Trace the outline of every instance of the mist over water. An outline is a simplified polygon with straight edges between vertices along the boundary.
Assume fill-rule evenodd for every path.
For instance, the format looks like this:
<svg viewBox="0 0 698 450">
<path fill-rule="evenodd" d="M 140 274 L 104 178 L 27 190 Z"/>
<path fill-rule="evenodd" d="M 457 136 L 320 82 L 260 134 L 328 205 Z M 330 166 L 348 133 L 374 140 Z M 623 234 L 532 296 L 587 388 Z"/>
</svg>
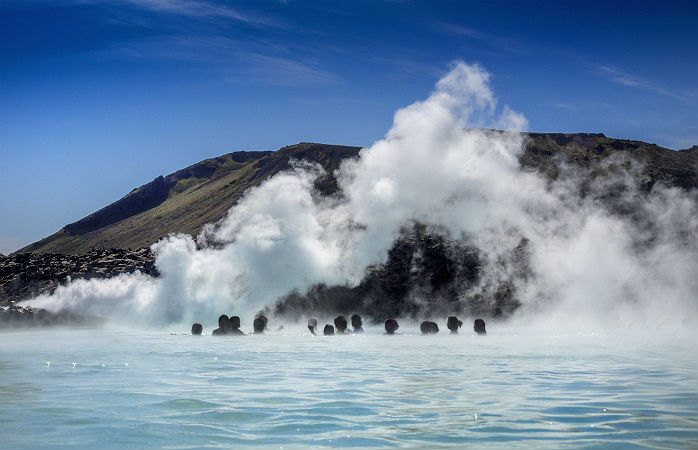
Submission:
<svg viewBox="0 0 698 450">
<path fill-rule="evenodd" d="M 240 315 L 244 320 L 293 290 L 303 292 L 315 284 L 356 285 L 364 276 L 366 267 L 384 261 L 401 228 L 418 222 L 478 248 L 484 257 L 477 288 L 487 298 L 492 288 L 505 280 L 514 286 L 520 306 L 512 320 L 519 325 L 555 327 L 695 327 L 698 305 L 698 194 L 656 184 L 649 193 L 638 189 L 637 167 L 617 158 L 608 161 L 607 177 L 591 177 L 565 165 L 555 182 L 520 167 L 518 158 L 525 148 L 526 118 L 507 107 L 499 107 L 489 84 L 490 75 L 480 66 L 457 62 L 428 98 L 396 111 L 393 125 L 383 139 L 362 150 L 358 159 L 345 161 L 335 174 L 341 190 L 337 196 L 322 196 L 313 190 L 313 181 L 323 173 L 321 167 L 298 160 L 293 169 L 275 176 L 247 192 L 220 223 L 207 225 L 196 241 L 188 235 L 172 235 L 153 245 L 159 279 L 137 273 L 104 280 L 78 280 L 27 303 L 52 310 L 70 309 L 132 324 L 161 325 L 200 322 L 212 324 L 220 313 Z M 508 260 L 510 253 L 526 237 L 529 268 L 524 277 Z"/>
</svg>

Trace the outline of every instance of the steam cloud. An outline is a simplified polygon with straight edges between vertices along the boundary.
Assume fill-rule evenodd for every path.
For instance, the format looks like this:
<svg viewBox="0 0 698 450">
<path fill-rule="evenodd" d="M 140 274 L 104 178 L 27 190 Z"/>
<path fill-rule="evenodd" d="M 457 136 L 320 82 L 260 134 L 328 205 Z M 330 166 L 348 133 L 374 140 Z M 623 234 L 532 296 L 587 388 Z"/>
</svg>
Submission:
<svg viewBox="0 0 698 450">
<path fill-rule="evenodd" d="M 428 98 L 398 110 L 387 136 L 362 152 L 357 160 L 345 161 L 336 174 L 342 195 L 325 197 L 313 191 L 313 181 L 323 173 L 321 167 L 303 162 L 250 190 L 219 224 L 206 226 L 196 243 L 189 235 L 173 235 L 153 245 L 159 278 L 134 273 L 104 280 L 78 280 L 28 302 L 54 311 L 64 308 L 146 324 L 212 321 L 223 312 L 249 317 L 293 289 L 302 291 L 316 283 L 357 284 L 367 266 L 382 262 L 402 226 L 416 222 L 438 226 L 454 239 L 467 239 L 479 248 L 489 262 L 481 270 L 483 287 L 494 280 L 511 279 L 523 306 L 517 312 L 517 319 L 569 324 L 575 322 L 643 325 L 695 318 L 698 310 L 698 203 L 696 193 L 657 185 L 648 194 L 636 190 L 632 170 L 625 170 L 622 176 L 595 180 L 581 197 L 578 177 L 572 170 L 552 184 L 537 173 L 522 171 L 517 160 L 525 145 L 526 119 L 507 107 L 498 108 L 489 84 L 489 74 L 479 66 L 457 62 Z M 525 236 L 529 241 L 531 273 L 524 280 L 500 262 Z M 619 184 L 625 187 L 615 201 L 633 214 L 618 214 L 599 198 Z M 492 131 L 483 127 L 503 129 L 509 132 Z"/>
</svg>

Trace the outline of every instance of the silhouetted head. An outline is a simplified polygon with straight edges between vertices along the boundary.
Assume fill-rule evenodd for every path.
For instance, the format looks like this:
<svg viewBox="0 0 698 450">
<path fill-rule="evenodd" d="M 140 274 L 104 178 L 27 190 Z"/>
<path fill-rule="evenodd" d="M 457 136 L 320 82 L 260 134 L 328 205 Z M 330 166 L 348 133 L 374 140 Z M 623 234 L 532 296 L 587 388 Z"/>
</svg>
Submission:
<svg viewBox="0 0 698 450">
<path fill-rule="evenodd" d="M 227 315 L 223 314 L 219 317 L 218 321 L 219 329 L 223 331 L 223 330 L 227 330 L 229 327 L 229 319 Z"/>
<path fill-rule="evenodd" d="M 459 329 L 462 325 L 462 321 L 461 321 L 455 316 L 449 316 L 447 322 L 447 326 L 448 328 L 451 332 L 451 334 L 457 334 L 458 332 L 458 327 Z"/>
<path fill-rule="evenodd" d="M 420 329 L 423 335 L 424 334 L 434 334 L 438 333 L 439 329 L 437 324 L 435 322 L 431 321 L 423 321 L 420 325 Z"/>
<path fill-rule="evenodd" d="M 347 321 L 345 317 L 341 315 L 335 318 L 334 321 L 337 333 L 343 333 L 346 331 L 347 325 Z"/>
<path fill-rule="evenodd" d="M 391 318 L 385 321 L 385 329 L 388 335 L 389 334 L 394 334 L 394 333 L 399 327 L 399 326 L 396 320 L 395 320 Z"/>
<path fill-rule="evenodd" d="M 486 334 L 486 332 L 485 323 L 483 319 L 476 319 L 474 322 L 474 331 L 478 334 L 482 335 Z"/>
<path fill-rule="evenodd" d="M 317 319 L 313 318 L 312 318 L 308 320 L 308 328 L 311 333 L 311 334 L 316 335 L 317 323 Z"/>
<path fill-rule="evenodd" d="M 426 321 L 423 321 L 420 325 L 420 332 L 421 330 L 422 334 L 426 334 L 429 333 L 429 326 L 430 322 Z"/>
<path fill-rule="evenodd" d="M 201 324 L 199 323 L 194 323 L 192 326 L 191 330 L 191 334 L 194 335 L 201 335 L 203 329 Z"/>
<path fill-rule="evenodd" d="M 229 325 L 230 323 L 230 328 L 234 330 L 239 328 L 241 324 L 239 316 L 231 316 L 230 318 Z"/>
<path fill-rule="evenodd" d="M 330 324 L 326 324 L 324 328 L 323 333 L 325 336 L 334 335 L 335 333 L 334 327 L 331 325 Z"/>
<path fill-rule="evenodd" d="M 311 332 L 314 336 L 317 328 L 317 319 L 313 318 L 310 318 L 308 321 L 307 325 L 310 332 Z"/>
<path fill-rule="evenodd" d="M 256 317 L 253 322 L 254 334 L 262 334 L 265 328 L 265 321 L 261 318 L 263 317 Z"/>
<path fill-rule="evenodd" d="M 362 326 L 362 321 L 361 316 L 357 314 L 353 314 L 351 317 L 351 323 L 354 330 L 354 332 L 358 332 L 363 331 Z"/>
<path fill-rule="evenodd" d="M 261 314 L 258 314 L 256 317 L 261 319 L 262 320 L 264 324 L 264 328 L 262 329 L 266 329 L 267 327 L 268 320 L 266 316 Z"/>
</svg>

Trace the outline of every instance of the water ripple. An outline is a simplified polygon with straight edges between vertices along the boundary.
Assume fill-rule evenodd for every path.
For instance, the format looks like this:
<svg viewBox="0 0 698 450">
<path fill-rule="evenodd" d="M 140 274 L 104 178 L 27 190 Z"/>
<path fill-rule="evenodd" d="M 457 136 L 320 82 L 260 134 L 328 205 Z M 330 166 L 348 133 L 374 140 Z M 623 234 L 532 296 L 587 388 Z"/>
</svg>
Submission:
<svg viewBox="0 0 698 450">
<path fill-rule="evenodd" d="M 535 336 L 531 339 L 493 333 L 484 340 L 467 335 L 422 337 L 408 334 L 390 337 L 368 332 L 362 336 L 315 338 L 300 333 L 246 338 L 233 347 L 226 339 L 200 338 L 159 333 L 74 330 L 61 332 L 39 331 L 30 335 L 6 333 L 12 344 L 0 352 L 0 433 L 5 448 L 169 448 L 334 448 L 446 447 L 633 448 L 696 448 L 698 444 L 698 352 L 693 341 L 637 346 L 628 340 L 594 337 Z"/>
</svg>

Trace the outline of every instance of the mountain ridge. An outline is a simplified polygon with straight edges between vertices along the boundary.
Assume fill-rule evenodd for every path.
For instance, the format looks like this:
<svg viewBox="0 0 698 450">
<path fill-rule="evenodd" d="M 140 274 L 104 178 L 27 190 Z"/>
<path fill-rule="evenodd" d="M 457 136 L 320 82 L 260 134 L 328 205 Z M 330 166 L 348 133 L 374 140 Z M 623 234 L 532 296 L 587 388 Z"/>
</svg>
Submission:
<svg viewBox="0 0 698 450">
<path fill-rule="evenodd" d="M 302 142 L 272 151 L 239 151 L 204 160 L 165 176 L 161 176 L 133 190 L 120 199 L 77 221 L 66 225 L 54 234 L 26 246 L 13 253 L 56 253 L 75 254 L 101 248 L 119 248 L 124 249 L 145 247 L 172 233 L 186 233 L 196 236 L 205 224 L 219 221 L 250 187 L 259 185 L 266 179 L 289 168 L 291 160 L 307 160 L 321 165 L 327 173 L 316 180 L 315 188 L 325 195 L 338 191 L 338 186 L 333 174 L 344 159 L 357 157 L 361 147 Z M 698 145 L 685 150 L 672 150 L 640 141 L 608 138 L 603 133 L 527 133 L 526 146 L 519 159 L 522 168 L 539 172 L 552 181 L 558 177 L 561 169 L 560 163 L 604 170 L 601 163 L 613 155 L 627 156 L 643 165 L 643 189 L 649 190 L 656 182 L 663 182 L 686 189 L 698 188 Z"/>
</svg>

